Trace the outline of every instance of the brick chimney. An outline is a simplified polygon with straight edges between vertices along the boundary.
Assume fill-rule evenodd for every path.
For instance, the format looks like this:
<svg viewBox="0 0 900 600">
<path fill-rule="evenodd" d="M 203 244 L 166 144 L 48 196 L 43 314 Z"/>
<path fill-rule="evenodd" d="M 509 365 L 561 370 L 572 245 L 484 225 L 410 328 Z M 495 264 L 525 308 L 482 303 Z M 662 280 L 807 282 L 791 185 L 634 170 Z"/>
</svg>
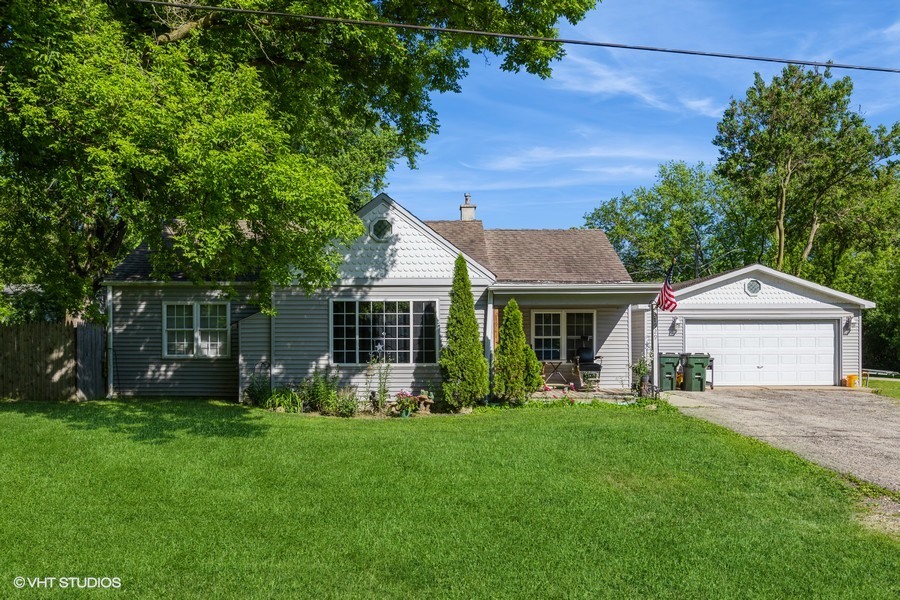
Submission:
<svg viewBox="0 0 900 600">
<path fill-rule="evenodd" d="M 476 205 L 470 203 L 471 197 L 467 192 L 464 196 L 465 199 L 464 204 L 460 205 L 460 219 L 463 221 L 475 221 L 475 215 Z"/>
</svg>

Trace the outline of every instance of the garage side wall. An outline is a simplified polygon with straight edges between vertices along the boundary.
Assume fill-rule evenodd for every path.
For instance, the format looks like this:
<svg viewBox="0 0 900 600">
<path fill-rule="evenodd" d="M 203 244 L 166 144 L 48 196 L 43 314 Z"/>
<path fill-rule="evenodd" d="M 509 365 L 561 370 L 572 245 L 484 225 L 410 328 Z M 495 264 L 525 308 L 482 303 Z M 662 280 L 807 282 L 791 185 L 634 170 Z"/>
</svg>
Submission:
<svg viewBox="0 0 900 600">
<path fill-rule="evenodd" d="M 852 323 L 848 326 L 844 323 L 840 324 L 841 347 L 841 377 L 851 374 L 856 374 L 861 377 L 862 366 L 861 361 L 861 310 L 856 309 L 849 312 L 856 317 L 856 322 Z"/>
</svg>

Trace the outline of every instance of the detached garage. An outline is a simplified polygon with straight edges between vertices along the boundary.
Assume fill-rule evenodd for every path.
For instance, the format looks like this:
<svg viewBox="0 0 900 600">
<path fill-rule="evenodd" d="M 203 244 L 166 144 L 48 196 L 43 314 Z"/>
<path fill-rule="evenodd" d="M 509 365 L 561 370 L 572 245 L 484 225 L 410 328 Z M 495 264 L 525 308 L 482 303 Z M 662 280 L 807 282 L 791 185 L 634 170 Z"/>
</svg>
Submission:
<svg viewBox="0 0 900 600">
<path fill-rule="evenodd" d="M 875 307 L 874 303 L 759 265 L 753 265 L 738 270 L 674 285 L 678 307 L 673 313 L 659 312 L 656 340 L 659 352 L 684 352 L 709 353 L 714 360 L 715 386 L 838 385 L 842 377 L 851 374 L 861 375 L 861 311 Z M 646 322 L 646 331 L 650 331 L 648 313 L 637 318 Z M 650 337 L 644 346 L 650 346 Z"/>
</svg>

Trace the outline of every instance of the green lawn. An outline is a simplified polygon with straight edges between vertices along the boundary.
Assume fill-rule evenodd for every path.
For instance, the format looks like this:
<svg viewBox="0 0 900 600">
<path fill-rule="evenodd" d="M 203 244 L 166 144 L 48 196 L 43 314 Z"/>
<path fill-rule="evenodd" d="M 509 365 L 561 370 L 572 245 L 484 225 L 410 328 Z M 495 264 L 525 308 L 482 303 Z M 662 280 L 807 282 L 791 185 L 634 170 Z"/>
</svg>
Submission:
<svg viewBox="0 0 900 600">
<path fill-rule="evenodd" d="M 889 379 L 872 379 L 870 378 L 868 382 L 869 387 L 875 389 L 879 394 L 896 399 L 900 399 L 900 379 L 893 380 Z"/>
<path fill-rule="evenodd" d="M 123 590 L 86 592 L 91 597 L 121 596 L 157 598 L 384 597 L 737 597 L 896 598 L 900 592 L 900 541 L 859 526 L 852 490 L 836 476 L 787 453 L 680 414 L 614 406 L 500 410 L 471 415 L 389 420 L 324 418 L 272 413 L 214 402 L 143 401 L 70 404 L 0 402 L 0 597 L 38 597 L 42 592 L 13 588 L 13 577 L 120 577 Z M 57 589 L 60 598 L 78 597 L 78 592 Z"/>
</svg>

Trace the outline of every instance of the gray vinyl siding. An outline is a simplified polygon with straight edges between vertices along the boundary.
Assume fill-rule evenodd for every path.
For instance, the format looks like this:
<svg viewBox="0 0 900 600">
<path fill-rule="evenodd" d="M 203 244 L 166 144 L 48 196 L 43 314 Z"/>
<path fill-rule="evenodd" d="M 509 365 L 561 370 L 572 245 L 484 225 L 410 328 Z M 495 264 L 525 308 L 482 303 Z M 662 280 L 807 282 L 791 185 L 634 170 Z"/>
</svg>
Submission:
<svg viewBox="0 0 900 600">
<path fill-rule="evenodd" d="M 241 299 L 230 302 L 230 314 L 232 326 L 230 356 L 226 358 L 163 358 L 162 339 L 163 321 L 162 312 L 163 302 L 208 302 L 225 300 L 222 294 L 214 288 L 177 285 L 150 285 L 146 286 L 114 286 L 112 290 L 113 312 L 113 386 L 116 396 L 168 396 L 237 399 L 239 342 L 235 322 L 256 312 L 258 308 Z"/>
<path fill-rule="evenodd" d="M 603 357 L 600 385 L 611 387 L 630 387 L 629 347 L 628 306 L 603 306 L 597 308 L 597 339 L 603 340 L 596 354 Z"/>
<path fill-rule="evenodd" d="M 450 302 L 450 285 L 424 285 L 416 287 L 404 286 L 348 287 L 309 296 L 294 288 L 277 289 L 273 299 L 277 313 L 273 323 L 273 346 L 272 377 L 274 386 L 300 381 L 312 375 L 313 371 L 329 368 L 338 375 L 342 386 L 356 386 L 361 397 L 365 395 L 367 365 L 334 365 L 330 359 L 330 300 L 356 299 L 361 300 L 437 300 L 437 304 L 442 346 L 446 340 L 446 325 Z M 404 389 L 417 391 L 422 388 L 436 389 L 440 382 L 440 371 L 438 365 L 394 364 L 391 369 L 390 386 L 392 393 Z M 476 303 L 476 316 L 483 336 L 487 303 L 486 286 L 472 285 Z"/>
<path fill-rule="evenodd" d="M 860 364 L 861 354 L 861 329 L 862 325 L 861 314 L 861 310 L 857 309 L 852 309 L 848 311 L 857 319 L 857 323 L 848 329 L 841 323 L 839 329 L 839 333 L 841 341 L 841 373 L 838 374 L 842 378 L 849 374 L 856 374 L 861 377 L 862 364 Z"/>
<path fill-rule="evenodd" d="M 677 313 L 672 313 L 661 311 L 657 311 L 659 353 L 676 353 L 681 354 L 684 350 L 684 327 L 675 328 L 673 323 Z"/>
<path fill-rule="evenodd" d="M 269 366 L 270 362 L 271 338 L 270 340 L 271 325 L 270 318 L 262 313 L 257 313 L 242 320 L 238 323 L 239 347 L 240 351 L 239 364 L 240 388 L 243 392 L 253 376 L 266 378 L 267 382 L 271 376 Z"/>
<path fill-rule="evenodd" d="M 602 357 L 602 367 L 600 381 L 601 386 L 618 388 L 630 386 L 630 373 L 629 312 L 630 307 L 626 305 L 593 306 L 589 305 L 569 306 L 566 298 L 560 298 L 559 305 L 549 306 L 522 306 L 523 322 L 528 343 L 533 345 L 532 313 L 546 311 L 578 312 L 587 311 L 596 311 L 594 344 L 596 355 Z"/>
<path fill-rule="evenodd" d="M 636 308 L 632 308 L 631 317 L 631 360 L 632 364 L 636 363 L 645 354 L 645 342 L 646 338 L 645 329 L 645 325 L 647 310 L 641 310 Z"/>
</svg>

